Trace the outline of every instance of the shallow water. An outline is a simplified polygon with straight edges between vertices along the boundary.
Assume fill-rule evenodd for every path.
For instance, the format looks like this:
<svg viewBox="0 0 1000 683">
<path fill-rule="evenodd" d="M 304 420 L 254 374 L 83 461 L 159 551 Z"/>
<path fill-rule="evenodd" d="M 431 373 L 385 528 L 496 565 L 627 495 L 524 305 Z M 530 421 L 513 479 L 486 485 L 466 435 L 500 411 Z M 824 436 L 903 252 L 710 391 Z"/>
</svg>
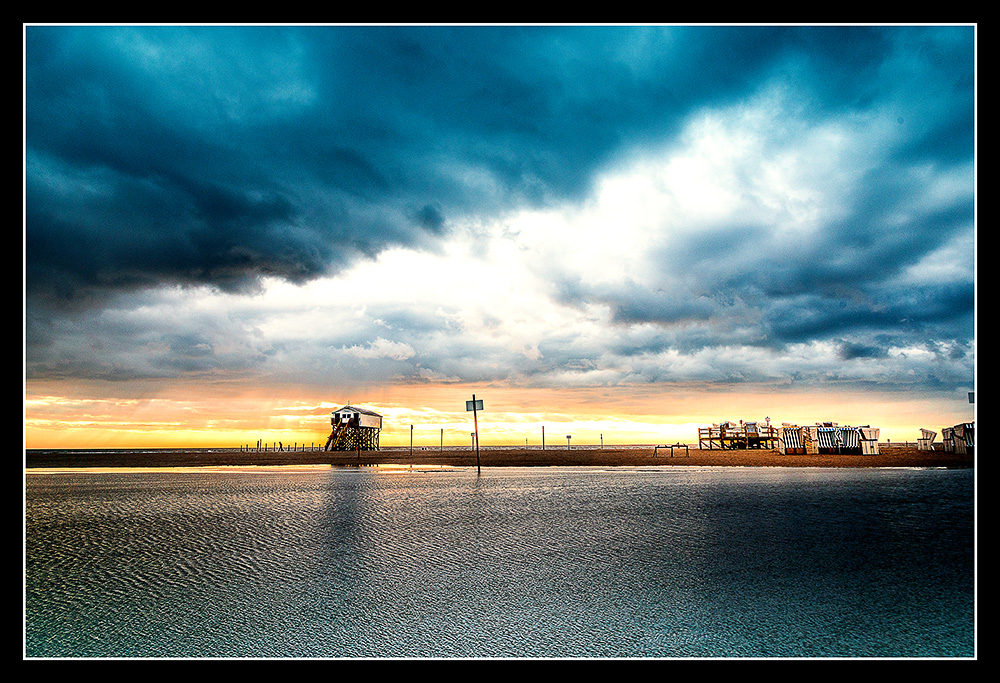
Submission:
<svg viewBox="0 0 1000 683">
<path fill-rule="evenodd" d="M 553 468 L 439 469 L 332 468 L 35 474 L 26 475 L 25 655 L 33 657 L 974 657 L 974 470 L 675 468 Z"/>
</svg>

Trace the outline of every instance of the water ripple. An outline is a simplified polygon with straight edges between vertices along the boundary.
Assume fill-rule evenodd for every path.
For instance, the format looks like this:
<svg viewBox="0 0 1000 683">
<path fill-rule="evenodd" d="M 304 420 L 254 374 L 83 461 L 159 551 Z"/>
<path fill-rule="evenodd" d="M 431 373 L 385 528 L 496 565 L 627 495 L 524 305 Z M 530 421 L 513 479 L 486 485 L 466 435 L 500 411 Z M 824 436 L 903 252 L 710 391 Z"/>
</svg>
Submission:
<svg viewBox="0 0 1000 683">
<path fill-rule="evenodd" d="M 970 656 L 973 652 L 973 558 L 972 473 L 960 471 L 829 472 L 707 471 L 598 471 L 580 470 L 519 470 L 404 472 L 326 470 L 307 473 L 182 472 L 32 475 L 26 493 L 26 652 L 28 656 L 151 657 L 626 657 Z"/>
</svg>

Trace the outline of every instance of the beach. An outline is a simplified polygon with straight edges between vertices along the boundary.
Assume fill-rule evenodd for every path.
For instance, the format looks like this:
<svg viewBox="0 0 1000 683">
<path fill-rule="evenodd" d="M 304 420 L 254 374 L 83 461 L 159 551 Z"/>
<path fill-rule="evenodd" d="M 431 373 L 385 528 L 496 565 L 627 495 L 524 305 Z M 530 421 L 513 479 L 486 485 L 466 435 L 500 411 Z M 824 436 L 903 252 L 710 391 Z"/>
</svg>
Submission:
<svg viewBox="0 0 1000 683">
<path fill-rule="evenodd" d="M 879 455 L 822 454 L 818 455 L 784 455 L 775 450 L 712 450 L 695 448 L 670 450 L 653 446 L 548 448 L 486 447 L 479 450 L 479 464 L 482 468 L 499 467 L 635 467 L 639 466 L 826 467 L 870 468 L 887 467 L 927 467 L 974 468 L 974 454 L 941 451 L 920 451 L 914 445 L 880 444 Z M 144 449 L 58 450 L 30 449 L 25 452 L 25 468 L 45 468 L 246 466 L 328 465 L 349 467 L 358 466 L 393 465 L 477 467 L 477 453 L 470 448 L 417 448 L 411 452 L 408 448 L 395 447 L 376 451 L 326 451 L 319 450 L 251 451 L 236 449 Z"/>
</svg>

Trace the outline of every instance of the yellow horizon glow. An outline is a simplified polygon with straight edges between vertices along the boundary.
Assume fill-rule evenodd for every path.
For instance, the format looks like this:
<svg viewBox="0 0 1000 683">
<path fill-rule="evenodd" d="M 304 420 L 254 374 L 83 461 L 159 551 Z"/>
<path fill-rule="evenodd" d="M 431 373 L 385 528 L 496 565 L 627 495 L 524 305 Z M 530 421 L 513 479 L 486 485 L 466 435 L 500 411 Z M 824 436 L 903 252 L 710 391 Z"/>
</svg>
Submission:
<svg viewBox="0 0 1000 683">
<path fill-rule="evenodd" d="M 921 427 L 934 430 L 975 419 L 975 406 L 957 399 L 944 401 L 901 395 L 877 395 L 831 390 L 820 392 L 757 392 L 648 385 L 589 389 L 523 389 L 462 385 L 406 385 L 367 390 L 335 391 L 337 400 L 311 392 L 256 392 L 197 396 L 187 387 L 163 391 L 154 398 L 92 398 L 62 395 L 57 386 L 25 394 L 24 446 L 28 449 L 109 448 L 234 448 L 261 443 L 306 446 L 324 444 L 330 431 L 330 413 L 347 403 L 368 407 L 383 415 L 382 447 L 409 447 L 412 432 L 414 448 L 440 447 L 442 440 L 446 447 L 472 447 L 473 417 L 464 404 L 474 395 L 486 403 L 479 417 L 480 446 L 540 445 L 544 426 L 546 446 L 566 446 L 566 434 L 576 445 L 617 445 L 683 442 L 697 443 L 698 427 L 729 420 L 785 422 L 805 425 L 828 420 L 846 425 L 869 425 L 880 429 L 880 441 L 916 441 Z"/>
</svg>

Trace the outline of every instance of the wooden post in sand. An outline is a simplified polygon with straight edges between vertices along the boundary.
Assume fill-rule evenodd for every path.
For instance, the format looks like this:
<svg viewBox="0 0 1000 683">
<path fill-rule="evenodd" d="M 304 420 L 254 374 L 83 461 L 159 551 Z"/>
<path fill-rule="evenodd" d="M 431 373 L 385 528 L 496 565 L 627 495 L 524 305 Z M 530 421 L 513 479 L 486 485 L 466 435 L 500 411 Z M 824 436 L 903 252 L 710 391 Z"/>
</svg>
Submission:
<svg viewBox="0 0 1000 683">
<path fill-rule="evenodd" d="M 478 410 L 483 408 L 483 401 L 479 400 L 477 401 L 474 393 L 471 401 L 466 401 L 467 407 L 467 411 L 471 410 L 474 415 L 475 437 L 475 441 L 477 461 L 477 473 L 481 473 L 479 450 L 478 425 L 478 420 L 477 416 Z"/>
</svg>

